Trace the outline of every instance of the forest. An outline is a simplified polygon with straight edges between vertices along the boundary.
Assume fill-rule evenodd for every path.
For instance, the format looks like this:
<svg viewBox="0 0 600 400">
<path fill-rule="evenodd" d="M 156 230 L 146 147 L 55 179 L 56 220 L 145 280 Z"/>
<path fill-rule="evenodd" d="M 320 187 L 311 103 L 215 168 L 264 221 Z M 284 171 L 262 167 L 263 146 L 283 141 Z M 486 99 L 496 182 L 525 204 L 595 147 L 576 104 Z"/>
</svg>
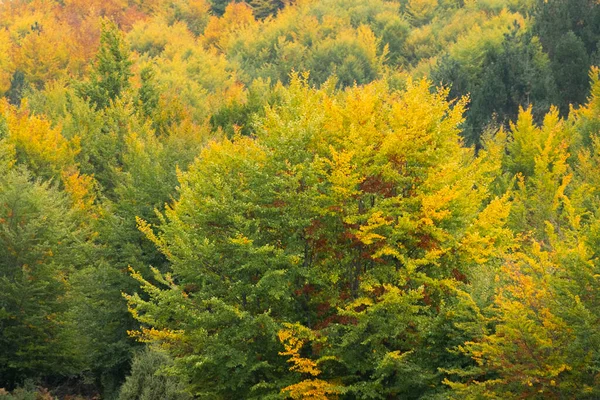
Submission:
<svg viewBox="0 0 600 400">
<path fill-rule="evenodd" d="M 600 68 L 600 3 L 592 0 L 87 0 L 0 0 L 0 400 L 165 400 L 576 399 L 600 399 Z"/>
</svg>

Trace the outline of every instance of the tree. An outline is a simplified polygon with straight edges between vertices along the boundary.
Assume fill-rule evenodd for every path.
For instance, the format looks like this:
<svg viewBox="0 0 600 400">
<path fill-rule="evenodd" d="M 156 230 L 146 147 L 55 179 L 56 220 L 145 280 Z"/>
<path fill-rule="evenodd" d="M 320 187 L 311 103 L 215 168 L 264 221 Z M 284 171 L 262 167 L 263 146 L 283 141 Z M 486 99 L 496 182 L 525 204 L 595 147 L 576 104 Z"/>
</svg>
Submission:
<svg viewBox="0 0 600 400">
<path fill-rule="evenodd" d="M 365 26 L 361 26 L 356 33 L 346 33 L 333 40 L 325 40 L 314 51 L 309 66 L 311 82 L 321 84 L 331 77 L 336 76 L 338 87 L 347 87 L 356 84 L 366 84 L 376 79 L 380 72 L 384 56 L 379 57 L 377 53 L 378 49 L 378 40 L 370 29 Z"/>
<path fill-rule="evenodd" d="M 468 111 L 464 135 L 469 142 L 481 147 L 481 135 L 489 125 L 505 126 L 517 117 L 519 108 L 534 105 L 534 115 L 538 121 L 557 99 L 557 90 L 551 65 L 537 38 L 521 30 L 515 23 L 512 32 L 506 34 L 499 48 L 491 46 L 485 50 L 481 67 L 469 72 L 469 65 L 459 63 L 448 57 L 443 58 L 434 74 L 434 80 L 451 86 L 451 95 L 456 96 L 470 95 L 471 103 Z"/>
<path fill-rule="evenodd" d="M 551 65 L 560 96 L 559 107 L 563 116 L 567 115 L 570 104 L 577 105 L 584 103 L 589 88 L 586 74 L 591 65 L 590 61 L 592 57 L 598 50 L 597 46 L 600 39 L 599 18 L 600 8 L 595 2 L 586 0 L 558 0 L 544 1 L 538 0 L 533 7 L 533 22 L 532 31 L 538 36 L 551 61 Z"/>
<path fill-rule="evenodd" d="M 494 212 L 477 221 L 488 195 L 485 186 L 494 179 L 499 164 L 486 159 L 474 160 L 471 150 L 462 147 L 458 126 L 462 121 L 463 101 L 451 107 L 445 99 L 447 91 L 431 93 L 428 82 L 410 83 L 405 92 L 391 91 L 381 82 L 334 93 L 331 82 L 321 90 L 310 88 L 305 79 L 294 77 L 290 87 L 282 90 L 282 102 L 268 109 L 258 123 L 254 138 L 238 136 L 210 143 L 180 179 L 179 199 L 167 209 L 155 233 L 152 225 L 140 220 L 140 228 L 168 259 L 171 272 L 161 274 L 156 268 L 152 278 L 134 273 L 149 298 L 136 294 L 126 296 L 132 313 L 143 326 L 134 336 L 145 342 L 158 343 L 174 357 L 176 371 L 186 377 L 193 395 L 215 398 L 269 398 L 288 388 L 301 397 L 314 390 L 341 388 L 347 396 L 366 397 L 430 395 L 442 379 L 436 368 L 445 363 L 464 362 L 464 357 L 447 357 L 443 340 L 429 347 L 421 344 L 436 340 L 430 330 L 454 282 L 467 279 L 468 266 L 486 262 L 501 230 L 490 229 L 505 224 L 504 201 L 491 202 Z M 283 352 L 277 334 L 291 321 L 299 322 L 299 330 L 321 339 L 303 352 L 284 335 L 283 342 L 291 346 L 284 354 L 319 364 L 319 381 L 299 379 L 278 353 Z"/>
<path fill-rule="evenodd" d="M 211 9 L 214 15 L 221 17 L 226 11 L 227 5 L 228 7 L 231 3 L 238 2 L 235 0 L 210 0 L 211 5 Z"/>
<path fill-rule="evenodd" d="M 464 382 L 447 382 L 460 396 L 516 398 L 597 398 L 598 376 L 597 334 L 588 328 L 598 322 L 600 317 L 598 297 L 590 284 L 599 271 L 593 248 L 597 236 L 596 181 L 579 175 L 596 163 L 596 157 L 585 149 L 577 158 L 581 164 L 577 171 L 570 167 L 568 149 L 579 142 L 581 134 L 559 119 L 557 109 L 546 115 L 543 126 L 535 127 L 529 110 L 521 112 L 507 145 L 505 168 L 517 176 L 509 225 L 514 232 L 524 232 L 519 247 L 505 254 L 503 264 L 496 277 L 498 283 L 491 306 L 487 309 L 475 307 L 479 328 L 479 335 L 456 349 L 474 358 L 478 367 L 466 373 L 455 370 Z"/>
<path fill-rule="evenodd" d="M 23 97 L 24 92 L 28 85 L 25 76 L 25 74 L 21 71 L 18 70 L 14 72 L 10 81 L 10 86 L 6 94 L 6 96 L 9 102 L 14 105 L 19 106 Z"/>
<path fill-rule="evenodd" d="M 0 356 L 0 385 L 11 388 L 29 377 L 65 377 L 80 371 L 83 357 L 79 350 L 79 339 L 65 316 L 69 308 L 69 276 L 75 269 L 88 262 L 86 248 L 86 233 L 76 214 L 71 210 L 68 197 L 49 184 L 37 181 L 25 170 L 17 168 L 3 171 L 0 186 L 0 280 L 3 289 L 0 295 L 0 344 L 4 350 Z"/>
<path fill-rule="evenodd" d="M 315 334 L 302 325 L 296 324 L 285 324 L 283 329 L 278 332 L 278 337 L 286 350 L 278 354 L 291 357 L 287 362 L 291 363 L 290 370 L 303 375 L 309 378 L 297 383 L 289 386 L 282 389 L 282 393 L 296 400 L 310 399 L 315 400 L 326 400 L 331 397 L 334 397 L 342 392 L 341 388 L 329 382 L 316 378 L 321 372 L 317 364 L 319 363 L 303 357 L 299 354 L 306 342 L 316 340 Z"/>
<path fill-rule="evenodd" d="M 588 93 L 589 88 L 588 77 L 588 72 L 590 65 L 589 58 L 582 40 L 575 35 L 572 31 L 569 31 L 558 40 L 554 48 L 551 65 L 557 86 L 557 90 L 561 95 L 561 111 L 563 115 L 567 115 L 570 104 L 577 105 L 584 103 Z"/>
<path fill-rule="evenodd" d="M 83 83 L 78 87 L 79 94 L 87 100 L 97 109 L 103 109 L 107 107 L 127 90 L 130 85 L 129 80 L 132 75 L 130 69 L 132 64 L 129 58 L 129 50 L 117 26 L 113 23 L 108 21 L 103 22 L 99 48 L 89 82 Z"/>
<path fill-rule="evenodd" d="M 172 365 L 172 361 L 166 353 L 150 348 L 146 348 L 136 354 L 132 362 L 131 372 L 126 381 L 120 389 L 119 400 L 178 400 L 191 399 L 191 397 L 184 392 L 182 383 L 178 381 L 177 377 L 169 376 L 166 369 Z"/>
<path fill-rule="evenodd" d="M 138 91 L 138 102 L 142 112 L 146 117 L 151 118 L 158 107 L 159 99 L 160 94 L 155 81 L 155 72 L 151 66 L 146 66 L 140 73 L 141 85 Z"/>
<path fill-rule="evenodd" d="M 404 45 L 410 31 L 410 24 L 402 19 L 396 19 L 398 20 L 393 20 L 387 23 L 381 34 L 381 45 L 387 46 L 388 54 L 388 63 L 391 65 L 406 65 L 406 57 Z"/>
<path fill-rule="evenodd" d="M 290 0 L 250 0 L 249 3 L 253 10 L 253 14 L 259 19 L 263 19 L 274 15 L 286 5 L 286 1 Z"/>
<path fill-rule="evenodd" d="M 78 137 L 71 140 L 66 139 L 58 127 L 53 127 L 51 122 L 42 117 L 33 115 L 25 102 L 19 108 L 9 105 L 3 100 L 0 104 L 0 118 L 6 122 L 6 139 L 15 146 L 17 162 L 26 166 L 37 177 L 48 179 L 60 179 L 62 173 L 75 166 L 75 158 L 79 150 Z"/>
</svg>

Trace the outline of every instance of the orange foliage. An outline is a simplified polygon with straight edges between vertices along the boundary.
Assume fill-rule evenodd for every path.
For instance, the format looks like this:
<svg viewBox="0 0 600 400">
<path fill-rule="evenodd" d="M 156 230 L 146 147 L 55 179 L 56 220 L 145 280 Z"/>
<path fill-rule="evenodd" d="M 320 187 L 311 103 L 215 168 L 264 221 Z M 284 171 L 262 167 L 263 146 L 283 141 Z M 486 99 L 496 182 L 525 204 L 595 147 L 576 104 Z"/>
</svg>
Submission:
<svg viewBox="0 0 600 400">
<path fill-rule="evenodd" d="M 224 15 L 220 18 L 212 17 L 209 21 L 204 33 L 204 41 L 207 46 L 214 46 L 222 50 L 228 41 L 236 33 L 256 22 L 252 13 L 252 8 L 245 3 L 230 3 L 226 8 Z"/>
<path fill-rule="evenodd" d="M 60 2 L 49 0 L 34 0 L 32 1 L 13 1 L 0 3 L 0 94 L 9 89 L 11 75 L 16 69 L 24 72 L 28 81 L 39 87 L 52 80 L 73 76 L 82 77 L 98 48 L 100 33 L 100 22 L 104 17 L 114 21 L 126 32 L 135 22 L 147 18 L 138 5 L 127 0 L 67 0 Z"/>
</svg>

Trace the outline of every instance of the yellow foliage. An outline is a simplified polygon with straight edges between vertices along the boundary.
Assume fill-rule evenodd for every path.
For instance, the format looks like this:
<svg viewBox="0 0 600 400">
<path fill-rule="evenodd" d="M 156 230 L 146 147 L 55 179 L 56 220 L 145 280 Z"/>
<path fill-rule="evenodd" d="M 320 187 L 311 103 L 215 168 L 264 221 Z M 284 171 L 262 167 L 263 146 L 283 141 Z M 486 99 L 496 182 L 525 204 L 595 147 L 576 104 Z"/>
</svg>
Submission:
<svg viewBox="0 0 600 400">
<path fill-rule="evenodd" d="M 74 18 L 81 18 L 82 16 L 103 17 L 110 18 L 119 22 L 128 22 L 123 14 L 128 9 L 129 1 L 127 0 L 105 0 L 101 1 L 93 0 L 64 0 L 65 5 L 64 8 L 66 13 L 70 14 Z"/>
<path fill-rule="evenodd" d="M 438 0 L 408 0 L 407 11 L 409 14 L 416 22 L 421 23 L 428 21 L 432 17 L 435 10 L 438 5 Z"/>
<path fill-rule="evenodd" d="M 21 40 L 18 49 L 15 53 L 15 68 L 24 72 L 28 81 L 37 86 L 40 87 L 47 82 L 66 76 L 67 70 L 70 60 L 74 55 L 72 51 L 75 46 L 71 41 L 69 25 L 56 23 L 55 21 L 50 20 L 46 23 L 42 24 L 38 24 L 38 30 L 30 33 Z"/>
<path fill-rule="evenodd" d="M 81 174 L 76 170 L 66 170 L 62 172 L 62 178 L 64 189 L 71 197 L 75 208 L 82 211 L 89 211 L 92 209 L 95 199 L 95 195 L 93 191 L 95 181 L 93 177 L 89 175 Z"/>
<path fill-rule="evenodd" d="M 180 22 L 170 25 L 161 18 L 151 18 L 153 19 L 143 20 L 136 23 L 128 34 L 127 38 L 133 49 L 141 53 L 145 52 L 152 56 L 156 56 L 167 48 L 172 49 L 172 51 L 181 52 L 194 47 L 196 43 L 191 33 L 184 24 Z M 172 52 L 169 56 L 173 56 Z"/>
<path fill-rule="evenodd" d="M 165 242 L 155 234 L 152 228 L 152 225 L 148 223 L 144 220 L 137 216 L 136 215 L 136 220 L 137 226 L 139 231 L 144 234 L 146 238 L 153 242 L 168 258 L 171 254 L 167 247 Z M 141 276 L 138 277 L 141 278 Z"/>
<path fill-rule="evenodd" d="M 227 43 L 233 36 L 237 34 L 245 28 L 256 23 L 252 13 L 252 8 L 245 3 L 238 3 L 232 2 L 227 6 L 224 14 L 221 18 L 213 17 L 210 19 L 203 36 L 204 42 L 206 46 L 214 46 L 220 49 L 224 49 Z"/>
<path fill-rule="evenodd" d="M 285 351 L 279 353 L 280 355 L 289 356 L 288 362 L 292 364 L 290 370 L 315 377 L 321 374 L 316 362 L 300 356 L 300 352 L 303 346 L 306 342 L 315 338 L 314 333 L 307 328 L 299 324 L 293 324 L 285 323 L 285 328 L 280 330 L 278 334 L 279 341 L 283 344 Z M 311 378 L 283 388 L 281 392 L 295 400 L 324 400 L 336 398 L 337 394 L 341 393 L 339 386 L 333 384 L 324 380 Z"/>
<path fill-rule="evenodd" d="M 531 393 L 538 392 L 546 393 L 550 399 L 556 397 L 557 383 L 567 378 L 565 372 L 573 368 L 568 364 L 569 356 L 565 350 L 575 336 L 569 324 L 558 315 L 561 306 L 557 291 L 552 282 L 562 267 L 555 262 L 556 253 L 544 251 L 540 243 L 534 242 L 528 254 L 517 252 L 506 256 L 506 260 L 502 268 L 502 279 L 505 283 L 497 291 L 494 301 L 495 312 L 495 333 L 486 335 L 480 340 L 466 343 L 460 347 L 462 351 L 469 353 L 479 366 L 484 367 L 486 371 L 494 371 L 500 379 L 486 381 L 483 385 L 476 382 L 468 384 L 445 382 L 459 393 L 484 393 L 488 396 L 493 396 L 497 387 L 520 385 L 522 397 L 531 397 Z"/>
<path fill-rule="evenodd" d="M 365 179 L 355 172 L 354 173 L 355 168 L 352 162 L 354 154 L 353 152 L 337 152 L 333 147 L 329 147 L 332 154 L 332 160 L 328 161 L 331 167 L 331 172 L 329 175 L 329 179 L 332 184 L 332 191 L 342 199 L 350 198 L 359 193 L 357 185 Z"/>
<path fill-rule="evenodd" d="M 449 187 L 444 187 L 440 191 L 423 196 L 422 203 L 422 212 L 421 223 L 428 225 L 433 225 L 438 223 L 449 217 L 452 213 L 448 207 L 449 203 L 458 196 L 458 193 Z"/>
<path fill-rule="evenodd" d="M 30 2 L 16 2 L 2 3 L 0 10 L 0 20 L 3 26 L 7 27 L 12 39 L 15 44 L 20 44 L 20 40 L 32 32 L 32 27 L 37 26 L 42 26 L 54 19 L 56 7 L 54 1 L 42 0 L 34 0 Z"/>
<path fill-rule="evenodd" d="M 129 336 L 135 338 L 140 342 L 147 343 L 159 342 L 172 341 L 177 341 L 181 336 L 182 332 L 173 330 L 165 329 L 158 330 L 154 328 L 142 328 L 141 331 L 128 331 Z"/>
<path fill-rule="evenodd" d="M 386 239 L 385 236 L 375 233 L 377 229 L 383 226 L 387 226 L 392 224 L 392 220 L 389 218 L 385 218 L 383 213 L 381 211 L 377 211 L 372 213 L 368 220 L 366 225 L 362 225 L 359 230 L 356 234 L 357 238 L 364 244 L 369 245 L 377 241 Z"/>
<path fill-rule="evenodd" d="M 329 400 L 337 398 L 337 395 L 341 393 L 340 389 L 335 385 L 319 379 L 313 379 L 309 380 L 305 380 L 299 383 L 291 385 L 283 389 L 282 392 L 294 400 Z"/>
<path fill-rule="evenodd" d="M 6 92 L 10 88 L 11 78 L 13 74 L 14 70 L 14 64 L 11 56 L 12 48 L 12 44 L 10 39 L 10 35 L 7 29 L 0 29 L 0 95 Z"/>
<path fill-rule="evenodd" d="M 6 118 L 9 133 L 8 138 L 9 143 L 14 144 L 18 160 L 26 163 L 34 171 L 48 177 L 59 177 L 62 171 L 75 165 L 75 156 L 79 151 L 79 138 L 68 140 L 62 136 L 60 127 L 52 127 L 50 123 L 42 118 L 29 113 L 26 102 L 18 109 L 9 105 L 5 100 L 0 103 L 0 114 Z"/>
<path fill-rule="evenodd" d="M 357 37 L 359 42 L 366 51 L 368 56 L 369 60 L 374 61 L 378 59 L 377 53 L 379 46 L 379 41 L 369 26 L 365 25 L 360 25 L 357 30 Z M 381 62 L 387 55 L 385 50 L 381 56 Z"/>
<path fill-rule="evenodd" d="M 302 373 L 309 374 L 313 376 L 318 376 L 321 372 L 318 368 L 316 363 L 309 359 L 301 357 L 299 353 L 306 341 L 313 338 L 313 334 L 309 329 L 297 324 L 285 324 L 286 328 L 279 331 L 278 334 L 279 341 L 283 344 L 285 351 L 278 354 L 292 357 L 287 361 L 293 365 L 290 368 L 291 371 L 295 371 Z M 297 337 L 299 336 L 303 336 L 303 338 Z"/>
<path fill-rule="evenodd" d="M 469 256 L 469 258 L 480 264 L 487 262 L 492 257 L 502 257 L 507 250 L 516 245 L 512 232 L 506 225 L 511 210 L 510 193 L 508 193 L 501 198 L 496 198 L 478 215 L 477 219 L 467 232 L 461 243 L 461 247 Z"/>
</svg>

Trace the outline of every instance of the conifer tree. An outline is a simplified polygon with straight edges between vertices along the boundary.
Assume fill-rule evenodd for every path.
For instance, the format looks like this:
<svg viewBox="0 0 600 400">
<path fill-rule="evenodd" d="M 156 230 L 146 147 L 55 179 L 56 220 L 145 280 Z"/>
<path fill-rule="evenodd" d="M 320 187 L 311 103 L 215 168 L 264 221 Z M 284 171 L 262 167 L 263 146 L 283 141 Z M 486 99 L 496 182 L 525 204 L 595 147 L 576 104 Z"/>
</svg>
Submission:
<svg viewBox="0 0 600 400">
<path fill-rule="evenodd" d="M 103 23 L 99 50 L 97 54 L 89 82 L 81 84 L 78 89 L 80 94 L 86 99 L 97 109 L 103 109 L 107 107 L 120 96 L 129 88 L 130 84 L 129 80 L 132 75 L 129 51 L 121 32 L 115 23 L 105 20 Z"/>
</svg>

